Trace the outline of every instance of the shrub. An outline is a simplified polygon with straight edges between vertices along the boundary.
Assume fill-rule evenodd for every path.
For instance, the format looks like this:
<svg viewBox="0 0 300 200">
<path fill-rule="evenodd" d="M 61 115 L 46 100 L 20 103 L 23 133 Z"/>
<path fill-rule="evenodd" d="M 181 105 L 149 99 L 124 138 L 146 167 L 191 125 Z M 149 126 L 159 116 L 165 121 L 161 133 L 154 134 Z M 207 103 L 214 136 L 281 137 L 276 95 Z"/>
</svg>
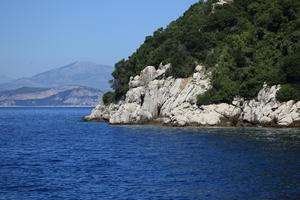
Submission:
<svg viewBox="0 0 300 200">
<path fill-rule="evenodd" d="M 115 103 L 116 101 L 116 96 L 114 92 L 109 91 L 109 92 L 104 93 L 102 99 L 104 104 L 107 105 L 112 104 L 110 103 Z"/>
<path fill-rule="evenodd" d="M 238 95 L 238 87 L 235 83 L 228 79 L 224 77 L 225 78 L 220 78 L 217 83 L 214 83 L 217 88 L 214 88 L 214 86 L 203 94 L 198 96 L 197 99 L 197 105 L 206 105 L 210 104 L 227 103 L 231 103 L 234 97 Z"/>
<path fill-rule="evenodd" d="M 291 83 L 295 83 L 300 81 L 300 52 L 298 52 L 292 55 L 287 56 L 283 59 L 283 63 L 281 66 L 282 70 L 286 73 L 286 76 L 287 82 Z"/>
<path fill-rule="evenodd" d="M 168 76 L 172 76 L 176 78 L 182 77 L 180 78 L 185 78 L 189 77 L 193 73 L 195 68 L 197 64 L 197 62 L 193 57 L 189 56 L 182 56 L 178 54 L 171 58 L 171 62 L 172 66 L 171 69 L 170 67 L 166 74 Z"/>
<path fill-rule="evenodd" d="M 283 85 L 279 91 L 278 91 L 276 96 L 277 100 L 282 101 L 282 102 L 285 101 L 294 100 L 299 101 L 300 99 L 300 90 L 288 84 L 284 85 Z"/>
<path fill-rule="evenodd" d="M 197 105 L 199 106 L 204 105 L 208 105 L 210 104 L 212 100 L 211 99 L 211 90 L 209 90 L 204 93 L 200 95 L 198 95 L 197 100 Z"/>
</svg>

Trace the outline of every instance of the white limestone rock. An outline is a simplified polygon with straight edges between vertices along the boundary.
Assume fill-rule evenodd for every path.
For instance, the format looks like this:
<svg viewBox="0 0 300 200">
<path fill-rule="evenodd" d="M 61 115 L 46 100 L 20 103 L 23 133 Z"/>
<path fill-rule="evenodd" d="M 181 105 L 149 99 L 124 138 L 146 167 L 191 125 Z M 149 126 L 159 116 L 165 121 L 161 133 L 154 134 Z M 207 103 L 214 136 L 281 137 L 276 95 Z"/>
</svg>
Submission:
<svg viewBox="0 0 300 200">
<path fill-rule="evenodd" d="M 250 122 L 255 122 L 263 124 L 270 123 L 277 123 L 277 125 L 287 126 L 291 124 L 296 121 L 299 121 L 300 117 L 298 106 L 300 103 L 292 100 L 287 102 L 278 102 L 276 99 L 276 92 L 280 89 L 280 85 L 277 85 L 270 87 L 264 84 L 263 88 L 258 94 L 257 100 L 245 101 L 242 108 L 243 111 L 240 117 L 242 120 Z"/>
<path fill-rule="evenodd" d="M 142 82 L 140 80 L 140 76 L 136 75 L 138 76 L 132 77 L 130 77 L 129 87 L 132 88 L 133 88 L 137 87 L 142 86 Z"/>
<path fill-rule="evenodd" d="M 275 86 L 269 87 L 265 84 L 264 83 L 263 89 L 258 93 L 257 100 L 253 99 L 253 100 L 244 101 L 242 108 L 243 112 L 241 114 L 240 119 L 246 121 L 251 122 L 264 123 L 268 123 L 271 121 L 267 118 L 270 118 L 272 122 L 276 116 L 272 113 L 275 111 L 272 111 L 278 107 L 278 103 L 276 100 L 276 94 L 280 87 L 279 85 Z"/>
<path fill-rule="evenodd" d="M 215 4 L 222 5 L 223 5 L 223 4 L 232 2 L 234 0 L 220 0 Z"/>
<path fill-rule="evenodd" d="M 247 122 L 261 124 L 272 124 L 284 126 L 289 126 L 294 122 L 300 120 L 300 102 L 289 101 L 287 102 L 278 102 L 276 99 L 276 93 L 280 88 L 280 84 L 270 87 L 264 84 L 256 99 L 246 100 L 242 98 L 236 97 L 231 104 L 223 103 L 198 107 L 196 103 L 198 95 L 202 94 L 210 88 L 210 78 L 211 74 L 206 71 L 204 66 L 198 65 L 195 69 L 194 74 L 188 78 L 180 78 L 166 77 L 165 73 L 171 66 L 170 64 L 166 65 L 161 64 L 157 70 L 152 66 L 146 67 L 139 75 L 130 78 L 129 89 L 124 100 L 116 104 L 111 104 L 107 106 L 100 103 L 86 119 L 97 119 L 106 120 L 113 124 L 133 124 L 159 120 L 163 123 L 183 126 L 192 124 L 201 125 L 218 125 L 224 119 L 229 120 L 234 120 L 238 119 Z"/>
</svg>

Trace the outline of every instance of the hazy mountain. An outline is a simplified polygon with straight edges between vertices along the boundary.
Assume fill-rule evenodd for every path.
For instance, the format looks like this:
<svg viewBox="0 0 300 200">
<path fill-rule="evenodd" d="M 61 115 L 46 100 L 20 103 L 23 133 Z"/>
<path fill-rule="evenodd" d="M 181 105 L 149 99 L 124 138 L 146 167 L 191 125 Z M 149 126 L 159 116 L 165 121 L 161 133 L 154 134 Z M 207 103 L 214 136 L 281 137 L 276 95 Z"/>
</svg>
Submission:
<svg viewBox="0 0 300 200">
<path fill-rule="evenodd" d="M 11 81 L 15 79 L 2 75 L 0 75 L 0 84 L 6 83 Z"/>
<path fill-rule="evenodd" d="M 98 103 L 100 98 L 102 94 L 102 90 L 87 87 L 79 86 L 61 86 L 63 87 L 47 88 L 43 88 L 23 87 L 18 89 L 5 91 L 0 92 L 0 106 L 94 106 Z"/>
<path fill-rule="evenodd" d="M 22 87 L 54 87 L 70 85 L 77 85 L 91 87 L 101 89 L 102 91 L 106 91 L 110 89 L 108 81 L 113 78 L 111 78 L 111 74 L 113 67 L 105 65 L 101 65 L 90 62 L 75 62 L 68 65 L 50 70 L 36 75 L 28 78 L 23 78 L 12 81 L 8 83 L 0 84 L 0 90 L 5 90 L 16 89 Z"/>
</svg>

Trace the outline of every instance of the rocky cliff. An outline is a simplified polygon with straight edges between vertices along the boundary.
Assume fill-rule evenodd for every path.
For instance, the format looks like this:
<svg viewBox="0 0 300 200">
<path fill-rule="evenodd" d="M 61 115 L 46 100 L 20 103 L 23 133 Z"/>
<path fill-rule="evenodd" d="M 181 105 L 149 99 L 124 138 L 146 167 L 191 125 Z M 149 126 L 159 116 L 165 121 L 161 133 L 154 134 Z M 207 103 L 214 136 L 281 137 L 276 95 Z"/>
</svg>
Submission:
<svg viewBox="0 0 300 200">
<path fill-rule="evenodd" d="M 259 125 L 285 127 L 300 127 L 300 101 L 296 101 L 280 102 L 276 100 L 276 92 L 280 89 L 280 85 L 270 86 L 264 85 L 256 99 L 248 100 L 236 97 L 231 104 L 224 103 L 201 106 L 197 106 L 196 101 L 197 96 L 203 93 L 211 87 L 210 82 L 210 78 L 211 74 L 205 70 L 203 66 L 197 66 L 192 77 L 186 78 L 180 78 L 166 77 L 165 72 L 171 65 L 160 65 L 157 71 L 154 66 L 149 66 L 144 69 L 139 76 L 131 77 L 129 84 L 129 90 L 126 95 L 125 99 L 116 104 L 105 105 L 101 103 L 93 110 L 91 114 L 83 119 L 85 121 L 105 121 L 111 124 L 132 124 L 155 123 L 160 123 L 168 125 L 179 126 L 195 125 L 200 126 L 217 126 L 215 125 L 230 126 Z"/>
</svg>

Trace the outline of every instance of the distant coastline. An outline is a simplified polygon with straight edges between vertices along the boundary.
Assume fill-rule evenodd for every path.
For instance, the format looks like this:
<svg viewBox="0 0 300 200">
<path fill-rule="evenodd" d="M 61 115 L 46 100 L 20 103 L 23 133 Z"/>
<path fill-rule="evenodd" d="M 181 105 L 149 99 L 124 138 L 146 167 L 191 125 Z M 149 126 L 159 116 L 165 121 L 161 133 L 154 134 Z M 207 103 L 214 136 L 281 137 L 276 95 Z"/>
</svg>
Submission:
<svg viewBox="0 0 300 200">
<path fill-rule="evenodd" d="M 78 105 L 79 106 L 75 105 L 66 106 L 68 105 L 56 106 L 1 106 L 0 104 L 0 108 L 94 108 L 94 106 L 86 106 Z"/>
</svg>

